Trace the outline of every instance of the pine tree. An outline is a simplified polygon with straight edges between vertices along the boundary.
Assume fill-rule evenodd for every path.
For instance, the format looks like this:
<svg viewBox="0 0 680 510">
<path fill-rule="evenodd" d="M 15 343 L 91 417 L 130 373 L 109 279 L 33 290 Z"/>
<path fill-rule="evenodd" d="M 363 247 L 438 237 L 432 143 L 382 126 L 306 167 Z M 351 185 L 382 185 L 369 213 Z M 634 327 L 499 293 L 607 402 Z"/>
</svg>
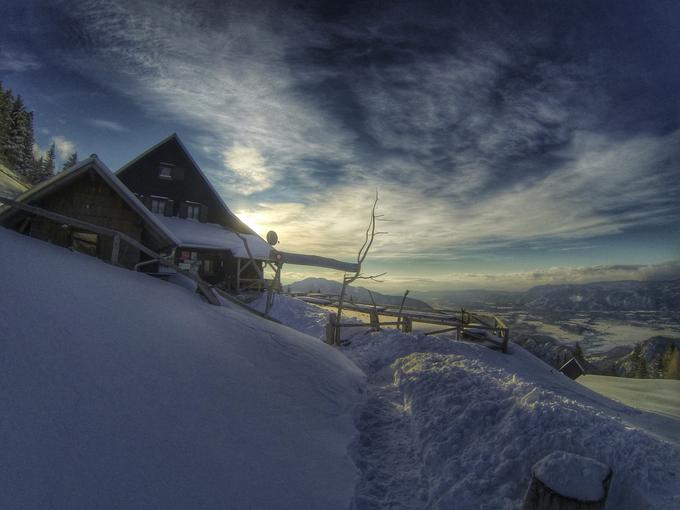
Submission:
<svg viewBox="0 0 680 510">
<path fill-rule="evenodd" d="M 74 151 L 64 163 L 62 169 L 62 171 L 64 171 L 75 165 L 77 162 L 77 153 L 75 152 Z"/>
<path fill-rule="evenodd" d="M 639 374 L 641 366 L 642 352 L 642 348 L 641 343 L 637 343 L 630 355 L 631 367 L 631 377 L 639 377 L 638 373 Z"/>
<path fill-rule="evenodd" d="M 644 356 L 641 356 L 638 363 L 638 367 L 636 373 L 636 377 L 639 378 L 647 378 L 649 377 L 649 373 L 647 368 L 647 364 L 646 360 Z"/>
<path fill-rule="evenodd" d="M 11 128 L 11 112 L 13 100 L 12 94 L 10 90 L 4 90 L 0 81 L 0 159 L 4 164 L 8 163 L 7 158 L 7 148 L 9 136 Z"/>
<path fill-rule="evenodd" d="M 56 149 L 54 143 L 52 143 L 46 154 L 42 167 L 35 173 L 34 179 L 33 183 L 37 183 L 47 179 L 53 176 L 55 172 Z"/>
<path fill-rule="evenodd" d="M 26 177 L 30 177 L 32 169 L 32 162 L 25 161 L 25 155 L 24 150 L 29 134 L 28 127 L 30 118 L 27 114 L 21 96 L 17 96 L 13 100 L 10 111 L 10 122 L 9 131 L 7 139 L 6 152 L 7 162 L 11 168 Z"/>
<path fill-rule="evenodd" d="M 680 379 L 680 350 L 677 349 L 674 343 L 671 343 L 667 349 L 664 354 L 664 378 L 671 379 Z"/>
<path fill-rule="evenodd" d="M 576 342 L 576 343 L 573 350 L 573 357 L 577 359 L 581 364 L 585 361 L 585 357 L 582 349 L 579 342 Z"/>
</svg>

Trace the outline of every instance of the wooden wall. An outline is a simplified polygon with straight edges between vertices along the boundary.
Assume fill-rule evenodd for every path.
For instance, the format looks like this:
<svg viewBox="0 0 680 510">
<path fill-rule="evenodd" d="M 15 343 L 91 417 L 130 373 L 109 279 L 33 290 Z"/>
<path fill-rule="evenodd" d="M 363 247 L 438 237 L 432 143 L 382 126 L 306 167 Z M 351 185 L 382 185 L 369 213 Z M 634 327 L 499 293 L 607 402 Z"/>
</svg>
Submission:
<svg viewBox="0 0 680 510">
<path fill-rule="evenodd" d="M 196 202 L 207 206 L 208 210 L 206 222 L 219 224 L 228 228 L 244 233 L 251 233 L 237 218 L 229 216 L 225 213 L 219 200 L 195 169 L 192 163 L 176 140 L 172 139 L 116 176 L 134 193 L 147 197 L 151 195 L 166 197 L 173 200 L 173 216 L 177 216 L 182 203 L 187 201 Z M 170 163 L 176 165 L 178 170 L 172 180 L 159 178 L 159 167 L 161 163 Z"/>
<path fill-rule="evenodd" d="M 36 201 L 32 205 L 88 222 L 120 231 L 139 241 L 157 251 L 160 247 L 160 241 L 146 230 L 140 217 L 94 170 L 85 173 L 48 196 Z M 63 246 L 69 246 L 71 229 L 53 221 L 42 217 L 32 217 L 29 232 L 31 236 Z M 130 268 L 140 261 L 140 252 L 122 241 L 118 264 Z M 105 260 L 111 260 L 112 240 L 107 236 L 100 236 L 97 256 Z"/>
</svg>

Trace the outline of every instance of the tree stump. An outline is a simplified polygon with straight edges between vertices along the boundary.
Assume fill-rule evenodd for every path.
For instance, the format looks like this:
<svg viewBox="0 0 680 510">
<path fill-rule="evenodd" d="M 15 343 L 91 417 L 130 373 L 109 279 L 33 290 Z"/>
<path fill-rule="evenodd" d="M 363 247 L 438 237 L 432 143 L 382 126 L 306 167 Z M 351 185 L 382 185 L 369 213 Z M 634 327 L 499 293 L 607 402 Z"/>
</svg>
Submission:
<svg viewBox="0 0 680 510">
<path fill-rule="evenodd" d="M 545 457 L 534 465 L 532 469 L 532 478 L 524 502 L 523 510 L 600 510 L 604 508 L 612 475 L 612 471 L 610 467 L 593 459 L 574 454 L 557 451 Z"/>
</svg>

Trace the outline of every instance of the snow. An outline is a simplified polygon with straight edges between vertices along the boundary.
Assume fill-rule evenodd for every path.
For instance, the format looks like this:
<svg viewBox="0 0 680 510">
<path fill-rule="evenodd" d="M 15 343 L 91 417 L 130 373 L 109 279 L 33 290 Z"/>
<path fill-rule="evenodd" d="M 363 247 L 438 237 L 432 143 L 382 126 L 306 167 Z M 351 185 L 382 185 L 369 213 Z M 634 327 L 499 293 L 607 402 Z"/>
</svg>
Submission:
<svg viewBox="0 0 680 510">
<path fill-rule="evenodd" d="M 637 379 L 621 377 L 589 375 L 578 379 L 579 383 L 601 394 L 635 408 L 659 414 L 680 420 L 680 380 L 660 379 Z M 680 422 L 677 422 L 676 429 L 680 444 Z"/>
<path fill-rule="evenodd" d="M 0 508 L 171 508 L 348 508 L 358 475 L 347 449 L 357 435 L 353 417 L 363 397 L 364 375 L 338 351 L 306 335 L 240 310 L 209 306 L 189 289 L 121 268 L 0 228 L 0 279 L 3 289 L 0 299 L 0 384 L 3 392 L 0 401 Z"/>
<path fill-rule="evenodd" d="M 520 509 L 535 463 L 557 450 L 586 457 L 612 467 L 613 475 L 606 508 L 628 510 L 641 508 L 680 509 L 680 445 L 661 439 L 665 429 L 654 416 L 612 401 L 567 378 L 513 343 L 508 356 L 470 342 L 456 342 L 449 337 L 406 334 L 393 330 L 377 332 L 356 332 L 343 350 L 368 376 L 366 402 L 358 417 L 359 438 L 352 453 L 361 473 L 354 501 L 355 508 Z M 317 333 L 323 330 L 319 308 L 307 303 L 292 304 L 282 297 L 274 303 L 273 314 L 292 327 L 305 328 L 306 317 L 314 317 Z M 280 307 L 301 308 L 293 314 L 279 313 Z"/>
<path fill-rule="evenodd" d="M 607 465 L 586 457 L 560 451 L 556 451 L 542 459 L 534 465 L 533 472 L 537 478 L 552 490 L 563 496 L 585 502 L 593 502 L 600 501 L 605 494 L 604 481 L 610 476 L 611 470 Z"/>
<path fill-rule="evenodd" d="M 188 248 L 226 250 L 230 250 L 235 258 L 249 258 L 248 252 L 241 237 L 245 238 L 253 258 L 260 260 L 269 260 L 272 247 L 258 236 L 250 234 L 241 234 L 240 238 L 236 233 L 217 224 L 209 223 L 204 223 L 194 220 L 175 217 L 168 217 L 156 214 L 155 217 L 178 239 L 181 246 Z"/>
<path fill-rule="evenodd" d="M 326 337 L 326 326 L 330 312 L 316 306 L 309 306 L 301 299 L 292 298 L 282 295 L 274 295 L 273 305 L 269 315 L 289 327 L 323 341 Z M 342 330 L 342 339 L 349 339 L 356 335 L 365 333 L 369 328 L 353 327 Z M 267 295 L 265 293 L 249 304 L 251 307 L 260 312 L 264 313 L 266 306 Z M 362 323 L 359 319 L 343 315 L 342 323 Z"/>
</svg>

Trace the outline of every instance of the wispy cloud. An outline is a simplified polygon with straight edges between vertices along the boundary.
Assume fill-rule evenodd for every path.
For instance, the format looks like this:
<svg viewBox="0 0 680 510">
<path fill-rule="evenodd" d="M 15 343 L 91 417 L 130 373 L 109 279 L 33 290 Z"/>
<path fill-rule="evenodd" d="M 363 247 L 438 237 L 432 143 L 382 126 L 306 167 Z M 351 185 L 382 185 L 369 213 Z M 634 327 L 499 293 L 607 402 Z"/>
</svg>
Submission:
<svg viewBox="0 0 680 510">
<path fill-rule="evenodd" d="M 98 128 L 105 129 L 111 131 L 120 133 L 128 131 L 126 127 L 119 123 L 114 121 L 103 119 L 93 118 L 86 121 L 91 125 Z"/>
<path fill-rule="evenodd" d="M 63 161 L 67 159 L 76 149 L 74 142 L 73 142 L 62 135 L 51 137 L 51 143 L 54 143 L 57 155 Z"/>
<path fill-rule="evenodd" d="M 571 242 L 621 233 L 635 227 L 666 224 L 679 216 L 680 132 L 605 129 L 601 120 L 608 98 L 597 69 L 589 60 L 547 58 L 549 35 L 537 33 L 519 40 L 508 32 L 472 34 L 459 26 L 450 32 L 458 34 L 447 47 L 419 54 L 411 37 L 419 19 L 402 20 L 387 9 L 365 24 L 317 23 L 301 10 L 286 14 L 274 6 L 247 10 L 236 4 L 215 8 L 208 13 L 180 2 L 123 3 L 103 0 L 73 3 L 72 12 L 88 30 L 87 45 L 72 65 L 109 71 L 89 75 L 106 77 L 106 85 L 123 91 L 161 119 L 191 126 L 194 146 L 201 147 L 211 178 L 243 217 L 266 230 L 277 229 L 285 249 L 345 257 L 353 256 L 362 236 L 374 190 L 378 187 L 389 233 L 377 242 L 374 254 L 380 259 L 454 259 L 462 253 L 530 243 L 538 247 L 561 241 Z"/>
<path fill-rule="evenodd" d="M 54 136 L 49 139 L 48 146 L 54 143 L 56 155 L 61 161 L 65 161 L 70 155 L 76 151 L 75 143 L 64 136 L 58 135 L 59 136 Z M 36 143 L 33 144 L 33 155 L 36 159 L 45 157 L 48 149 L 43 149 Z"/>
<path fill-rule="evenodd" d="M 22 72 L 35 70 L 41 67 L 42 65 L 36 57 L 27 51 L 0 47 L 0 71 Z"/>
</svg>

